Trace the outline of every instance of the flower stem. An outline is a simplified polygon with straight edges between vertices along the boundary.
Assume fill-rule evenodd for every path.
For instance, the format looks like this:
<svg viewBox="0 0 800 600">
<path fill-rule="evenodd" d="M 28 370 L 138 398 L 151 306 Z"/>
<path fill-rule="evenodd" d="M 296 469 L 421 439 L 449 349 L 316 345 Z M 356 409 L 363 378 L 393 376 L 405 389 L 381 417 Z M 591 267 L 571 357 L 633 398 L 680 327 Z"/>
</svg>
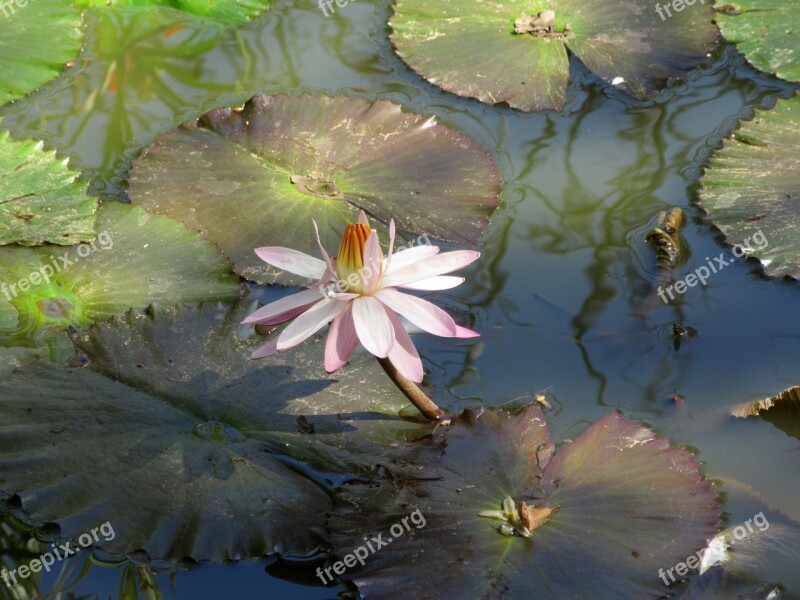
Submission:
<svg viewBox="0 0 800 600">
<path fill-rule="evenodd" d="M 431 421 L 440 421 L 445 417 L 445 413 L 413 382 L 402 375 L 395 367 L 388 358 L 376 358 L 386 373 L 403 393 L 422 414 L 427 419 Z"/>
</svg>

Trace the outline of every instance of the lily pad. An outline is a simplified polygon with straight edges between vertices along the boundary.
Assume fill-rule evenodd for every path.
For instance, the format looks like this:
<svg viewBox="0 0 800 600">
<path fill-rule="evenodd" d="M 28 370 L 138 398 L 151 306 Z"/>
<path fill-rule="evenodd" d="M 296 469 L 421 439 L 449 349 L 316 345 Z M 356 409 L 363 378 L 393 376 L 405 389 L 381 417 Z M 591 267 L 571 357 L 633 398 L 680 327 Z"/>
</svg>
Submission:
<svg viewBox="0 0 800 600">
<path fill-rule="evenodd" d="M 135 163 L 129 177 L 129 198 L 149 211 L 171 217 L 200 232 L 234 262 L 236 272 L 255 282 L 297 285 L 307 281 L 267 266 L 254 254 L 254 247 L 285 246 L 317 256 L 319 252 L 312 230 L 312 218 L 318 223 L 323 244 L 332 252 L 337 248 L 346 224 L 357 221 L 359 208 L 385 224 L 393 217 L 401 230 L 455 242 L 476 243 L 498 201 L 500 182 L 495 163 L 485 151 L 464 135 L 436 123 L 435 119 L 402 112 L 400 106 L 383 100 L 372 102 L 345 96 L 281 95 L 269 96 L 261 94 L 250 100 L 241 110 L 219 109 L 204 115 L 197 126 L 187 124 L 159 138 Z"/>
<path fill-rule="evenodd" d="M 669 78 L 682 78 L 706 58 L 718 34 L 711 3 L 696 3 L 668 16 L 651 5 L 638 5 L 625 0 L 587 2 L 583 0 L 560 0 L 556 2 L 533 2 L 522 0 L 403 0 L 395 3 L 395 13 L 390 22 L 392 30 L 391 39 L 398 53 L 409 66 L 430 82 L 448 91 L 493 104 L 503 102 L 525 111 L 561 107 L 564 101 L 569 74 L 569 49 L 595 74 L 640 99 L 655 95 Z"/>
<path fill-rule="evenodd" d="M 382 535 L 390 543 L 369 557 L 364 568 L 352 571 L 352 578 L 366 598 L 394 598 L 398 588 L 413 598 L 440 598 L 442 589 L 451 597 L 488 598 L 592 598 L 599 588 L 609 597 L 630 598 L 660 597 L 665 591 L 657 573 L 697 551 L 715 532 L 719 508 L 709 482 L 701 476 L 700 466 L 688 451 L 674 447 L 645 427 L 631 423 L 613 412 L 555 452 L 541 407 L 533 405 L 517 416 L 502 412 L 468 415 L 455 423 L 429 451 L 441 454 L 439 466 L 394 489 L 390 486 L 349 485 L 330 522 L 334 547 L 339 558 L 364 543 L 363 537 Z M 393 527 L 417 509 L 426 521 L 421 527 Z M 522 529 L 525 513 L 530 525 Z"/>
<path fill-rule="evenodd" d="M 16 506 L 33 524 L 57 523 L 61 538 L 71 539 L 108 520 L 117 536 L 101 546 L 108 553 L 144 551 L 151 560 L 242 559 L 272 553 L 307 556 L 326 540 L 325 513 L 333 507 L 324 472 L 314 472 L 297 459 L 309 459 L 312 467 L 328 472 L 333 465 L 360 466 L 363 476 L 386 455 L 401 453 L 405 435 L 421 428 L 395 416 L 405 402 L 370 356 L 355 361 L 341 382 L 323 371 L 324 340 L 320 337 L 289 357 L 277 356 L 266 367 L 248 357 L 264 341 L 239 322 L 248 314 L 248 306 L 230 310 L 220 305 L 131 312 L 95 326 L 75 343 L 90 361 L 85 368 L 67 368 L 45 361 L 22 367 L 0 384 L 0 490 L 5 497 L 16 496 Z M 380 439 L 382 450 L 371 442 Z"/>
<path fill-rule="evenodd" d="M 169 304 L 217 299 L 232 300 L 238 296 L 238 283 L 227 262 L 221 258 L 213 247 L 180 224 L 160 216 L 149 215 L 140 208 L 115 202 L 101 204 L 97 214 L 97 240 L 74 247 L 0 247 L 0 341 L 34 340 L 69 327 L 83 328 L 95 321 L 123 313 L 130 307 L 143 308 L 154 302 Z"/>
<path fill-rule="evenodd" d="M 689 587 L 679 596 L 679 600 L 729 600 L 733 599 L 742 600 L 780 600 L 786 597 L 781 592 L 780 587 L 772 584 L 764 583 L 753 585 L 748 583 L 721 567 L 714 567 L 702 575 L 693 579 Z"/>
<path fill-rule="evenodd" d="M 271 6 L 272 0 L 76 0 L 77 5 L 85 7 L 102 7 L 109 6 L 132 7 L 149 7 L 154 6 L 170 8 L 193 15 L 213 19 L 235 25 L 242 24 L 250 20 Z"/>
<path fill-rule="evenodd" d="M 54 151 L 46 152 L 42 150 L 42 143 L 28 140 L 20 141 L 11 141 L 9 134 L 0 132 L 0 245 L 14 243 L 29 245 L 38 245 L 46 242 L 63 245 L 71 245 L 95 239 L 94 223 L 97 201 L 86 196 L 86 184 L 78 181 L 79 173 L 67 169 L 67 161 L 57 161 Z"/>
<path fill-rule="evenodd" d="M 0 6 L 0 99 L 0 105 L 25 95 L 61 73 L 69 61 L 77 57 L 82 43 L 81 16 L 79 12 L 72 4 L 71 0 L 30 0 L 22 7 L 16 2 L 3 2 Z"/>
<path fill-rule="evenodd" d="M 711 159 L 701 183 L 700 200 L 710 219 L 725 234 L 727 243 L 740 245 L 744 253 L 761 259 L 769 275 L 800 277 L 800 238 L 797 234 L 800 183 L 797 174 L 800 169 L 800 96 L 795 95 L 792 99 L 779 101 L 772 111 L 758 111 L 752 121 L 743 124 Z"/>
<path fill-rule="evenodd" d="M 737 45 L 751 63 L 759 69 L 790 81 L 800 81 L 800 18 L 795 4 L 789 1 L 773 0 L 735 0 L 724 4 L 724 10 L 720 9 L 717 20 L 724 37 Z"/>
<path fill-rule="evenodd" d="M 788 435 L 800 439 L 800 387 L 791 387 L 774 396 L 762 398 L 754 401 L 750 401 L 734 406 L 730 412 L 732 416 L 743 418 L 754 416 L 760 416 L 780 429 Z"/>
</svg>

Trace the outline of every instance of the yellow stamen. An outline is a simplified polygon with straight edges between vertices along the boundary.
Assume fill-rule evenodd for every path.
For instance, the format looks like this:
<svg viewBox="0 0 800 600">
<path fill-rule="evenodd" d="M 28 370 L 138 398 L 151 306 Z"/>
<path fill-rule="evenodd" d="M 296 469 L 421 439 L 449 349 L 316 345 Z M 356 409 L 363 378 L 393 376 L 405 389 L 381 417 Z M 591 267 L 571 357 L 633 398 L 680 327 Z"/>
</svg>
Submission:
<svg viewBox="0 0 800 600">
<path fill-rule="evenodd" d="M 337 258 L 336 269 L 340 282 L 347 282 L 347 292 L 359 293 L 363 292 L 363 273 L 364 265 L 363 261 L 365 244 L 371 230 L 368 225 L 358 223 L 347 225 L 341 243 Z"/>
</svg>

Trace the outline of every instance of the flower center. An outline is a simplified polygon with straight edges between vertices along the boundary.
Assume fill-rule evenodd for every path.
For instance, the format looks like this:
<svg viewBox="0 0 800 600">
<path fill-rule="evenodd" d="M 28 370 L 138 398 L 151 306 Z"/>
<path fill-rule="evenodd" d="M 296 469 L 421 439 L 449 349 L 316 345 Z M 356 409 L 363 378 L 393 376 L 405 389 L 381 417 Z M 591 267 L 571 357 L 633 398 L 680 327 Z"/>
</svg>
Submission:
<svg viewBox="0 0 800 600">
<path fill-rule="evenodd" d="M 354 293 L 362 293 L 364 281 L 364 254 L 365 244 L 371 230 L 368 225 L 358 223 L 347 225 L 341 243 L 336 264 L 337 275 L 343 290 Z"/>
</svg>

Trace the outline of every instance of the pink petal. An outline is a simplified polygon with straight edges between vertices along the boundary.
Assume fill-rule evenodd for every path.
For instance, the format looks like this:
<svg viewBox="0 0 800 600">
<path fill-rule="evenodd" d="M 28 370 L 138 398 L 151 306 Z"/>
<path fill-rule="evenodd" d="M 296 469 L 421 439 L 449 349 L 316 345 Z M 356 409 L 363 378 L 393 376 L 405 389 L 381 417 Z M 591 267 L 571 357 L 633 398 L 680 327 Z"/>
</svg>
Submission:
<svg viewBox="0 0 800 600">
<path fill-rule="evenodd" d="M 369 224 L 365 211 L 362 209 L 359 214 L 358 223 L 364 225 L 369 226 Z"/>
<path fill-rule="evenodd" d="M 447 337 L 455 337 L 457 332 L 456 325 L 451 316 L 443 310 L 427 301 L 398 291 L 394 289 L 388 288 L 377 293 L 375 297 L 395 312 L 401 315 L 417 326 L 435 335 Z"/>
<path fill-rule="evenodd" d="M 388 271 L 389 266 L 391 262 L 394 250 L 394 246 L 396 234 L 396 226 L 393 218 L 392 220 L 391 218 L 389 226 L 389 245 L 386 262 L 385 269 Z"/>
<path fill-rule="evenodd" d="M 460 269 L 472 263 L 480 257 L 480 252 L 465 250 L 461 250 L 446 253 L 421 260 L 409 265 L 399 268 L 395 264 L 393 269 L 383 278 L 382 287 L 389 287 L 405 285 Z"/>
<path fill-rule="evenodd" d="M 460 338 L 471 338 L 480 337 L 479 333 L 469 329 L 456 325 L 457 334 L 453 337 Z"/>
<path fill-rule="evenodd" d="M 327 299 L 323 299 L 288 325 L 278 337 L 277 350 L 285 350 L 300 343 L 312 335 L 340 314 L 348 307 L 349 303 Z"/>
<path fill-rule="evenodd" d="M 363 257 L 363 262 L 364 266 L 361 274 L 363 279 L 363 289 L 372 291 L 381 277 L 381 267 L 383 256 L 379 244 L 377 232 L 372 231 L 365 242 Z"/>
<path fill-rule="evenodd" d="M 385 274 L 389 274 L 397 270 L 424 259 L 437 255 L 440 251 L 439 247 L 430 245 L 423 245 L 399 250 L 392 255 L 391 265 L 387 265 Z"/>
<path fill-rule="evenodd" d="M 309 289 L 280 299 L 264 306 L 257 310 L 242 321 L 242 324 L 246 325 L 265 322 L 263 324 L 275 324 L 274 320 L 279 319 L 291 311 L 303 307 L 316 303 L 322 299 L 320 292 L 316 289 Z M 276 322 L 283 322 L 284 319 Z"/>
<path fill-rule="evenodd" d="M 257 359 L 267 357 L 273 355 L 277 350 L 277 337 L 266 344 L 255 351 L 251 355 L 251 359 Z"/>
<path fill-rule="evenodd" d="M 355 328 L 359 339 L 366 349 L 374 355 L 382 358 L 388 355 L 395 341 L 393 328 L 383 304 L 377 298 L 369 296 L 363 296 L 352 301 L 352 310 Z"/>
<path fill-rule="evenodd" d="M 325 270 L 325 264 L 323 261 L 299 251 L 288 248 L 278 247 L 263 247 L 255 249 L 255 252 L 262 260 L 271 265 L 280 269 L 305 277 L 313 279 L 320 279 Z"/>
<path fill-rule="evenodd" d="M 326 344 L 325 353 L 325 368 L 327 372 L 334 372 L 344 365 L 352 355 L 358 343 L 358 335 L 357 337 L 352 314 L 352 308 L 348 306 L 346 310 L 332 321 Z"/>
<path fill-rule="evenodd" d="M 423 366 L 418 353 L 408 334 L 405 330 L 398 316 L 390 310 L 387 313 L 394 329 L 395 337 L 395 343 L 388 357 L 391 362 L 405 378 L 420 384 L 424 376 Z"/>
<path fill-rule="evenodd" d="M 450 289 L 456 287 L 465 281 L 464 277 L 448 276 L 437 276 L 424 279 L 408 284 L 396 287 L 407 289 L 426 291 L 436 291 Z"/>
</svg>

